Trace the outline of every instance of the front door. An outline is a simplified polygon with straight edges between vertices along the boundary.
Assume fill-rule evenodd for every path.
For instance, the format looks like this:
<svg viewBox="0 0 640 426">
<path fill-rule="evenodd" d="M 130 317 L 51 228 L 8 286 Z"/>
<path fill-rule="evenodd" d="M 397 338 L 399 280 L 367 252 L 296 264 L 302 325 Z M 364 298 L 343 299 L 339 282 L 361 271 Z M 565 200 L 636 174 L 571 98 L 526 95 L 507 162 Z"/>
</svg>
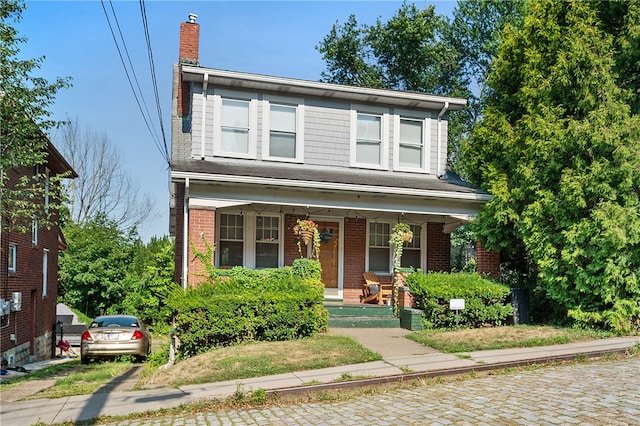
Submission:
<svg viewBox="0 0 640 426">
<path fill-rule="evenodd" d="M 319 258 L 322 269 L 322 278 L 325 288 L 325 296 L 339 297 L 339 231 L 340 227 L 338 222 L 322 221 L 317 222 L 321 240 L 320 254 Z"/>
</svg>

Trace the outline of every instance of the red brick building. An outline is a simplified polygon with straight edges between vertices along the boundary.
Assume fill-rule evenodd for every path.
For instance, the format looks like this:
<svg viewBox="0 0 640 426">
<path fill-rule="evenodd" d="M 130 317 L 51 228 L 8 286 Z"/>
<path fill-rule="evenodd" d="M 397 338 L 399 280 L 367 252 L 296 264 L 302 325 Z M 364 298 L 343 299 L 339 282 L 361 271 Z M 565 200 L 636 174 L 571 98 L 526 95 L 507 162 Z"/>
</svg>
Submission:
<svg viewBox="0 0 640 426">
<path fill-rule="evenodd" d="M 402 264 L 427 271 L 450 271 L 450 232 L 475 216 L 490 196 L 447 173 L 447 113 L 465 108 L 466 100 L 428 94 L 347 86 L 207 68 L 199 65 L 199 28 L 194 16 L 180 26 L 179 63 L 174 66 L 172 119 L 171 204 L 171 231 L 176 240 L 176 281 L 184 286 L 198 284 L 202 279 L 202 266 L 195 260 L 192 246 L 204 252 L 203 238 L 216 248 L 213 261 L 217 267 L 244 266 L 250 268 L 277 267 L 289 264 L 300 256 L 293 231 L 298 218 L 316 221 L 321 233 L 320 259 L 326 298 L 358 303 L 363 283 L 362 272 L 373 271 L 382 276 L 391 274 L 393 268 L 389 234 L 397 222 L 409 224 L 415 237 L 404 248 Z"/>
<path fill-rule="evenodd" d="M 55 342 L 55 333 L 58 275 L 58 251 L 64 247 L 64 239 L 58 226 L 44 227 L 33 221 L 29 233 L 3 229 L 0 235 L 0 312 L 1 316 L 0 347 L 2 361 L 10 366 L 15 366 L 38 360 L 47 359 L 52 356 Z M 72 168 L 52 144 L 48 143 L 46 163 L 36 167 L 17 167 L 8 171 L 9 177 L 6 187 L 12 187 L 24 176 L 33 176 L 37 170 L 43 171 L 47 177 L 65 174 L 70 177 L 77 177 Z M 46 196 L 39 202 L 45 205 L 53 201 Z"/>
</svg>

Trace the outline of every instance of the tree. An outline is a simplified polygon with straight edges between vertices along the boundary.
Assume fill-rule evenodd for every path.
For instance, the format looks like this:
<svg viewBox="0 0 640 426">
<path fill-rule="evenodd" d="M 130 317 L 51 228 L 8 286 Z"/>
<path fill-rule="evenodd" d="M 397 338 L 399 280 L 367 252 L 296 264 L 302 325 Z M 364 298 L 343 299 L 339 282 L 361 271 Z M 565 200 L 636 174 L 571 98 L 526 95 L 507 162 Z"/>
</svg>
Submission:
<svg viewBox="0 0 640 426">
<path fill-rule="evenodd" d="M 482 113 L 485 81 L 495 54 L 502 29 L 508 22 L 514 22 L 519 19 L 523 2 L 519 0 L 509 1 L 468 0 L 457 3 L 452 22 L 436 14 L 433 5 L 420 10 L 416 5 L 404 3 L 395 15 L 385 23 L 379 19 L 374 26 L 359 25 L 353 14 L 344 25 L 335 24 L 330 32 L 316 48 L 322 54 L 328 69 L 321 74 L 324 81 L 343 84 L 414 91 L 467 98 L 470 102 L 467 109 L 452 113 L 449 118 L 449 166 L 458 173 L 462 172 L 457 165 L 458 155 L 462 142 L 472 130 L 477 119 Z"/>
<path fill-rule="evenodd" d="M 82 130 L 76 121 L 71 121 L 63 127 L 59 140 L 60 150 L 80 177 L 68 183 L 69 208 L 71 220 L 78 224 L 85 224 L 98 214 L 103 214 L 114 221 L 116 225 L 123 229 L 133 229 L 150 215 L 152 202 L 149 196 L 140 194 L 139 186 L 122 167 L 122 161 L 120 153 L 105 133 L 99 133 L 88 128 Z"/>
<path fill-rule="evenodd" d="M 50 204 L 46 210 L 40 203 L 32 203 L 33 199 L 43 199 L 47 190 L 52 200 L 59 200 L 59 186 L 50 181 L 48 186 L 44 168 L 33 176 L 23 178 L 17 185 L 8 187 L 9 171 L 17 167 L 33 168 L 46 162 L 48 140 L 44 134 L 59 123 L 51 118 L 49 107 L 53 104 L 57 91 L 70 85 L 68 78 L 59 78 L 52 82 L 40 77 L 33 76 L 33 72 L 42 65 L 44 58 L 23 60 L 19 58 L 20 44 L 27 42 L 25 37 L 19 37 L 17 31 L 12 25 L 20 21 L 25 6 L 18 1 L 12 0 L 0 0 L 0 194 L 0 230 L 10 227 L 20 230 L 24 230 L 29 227 L 32 219 L 36 218 L 41 225 L 48 226 L 56 218 L 59 205 L 55 203 Z"/>
<path fill-rule="evenodd" d="M 640 118 L 631 115 L 625 94 L 616 84 L 613 38 L 604 32 L 593 3 L 575 1 L 559 2 L 549 0 L 529 3 L 521 28 L 510 27 L 505 34 L 490 78 L 491 94 L 481 122 L 476 128 L 466 155 L 469 176 L 494 196 L 481 213 L 477 229 L 484 246 L 520 256 L 521 262 L 536 271 L 541 290 L 579 324 L 626 331 L 640 324 L 640 291 Z"/>
<path fill-rule="evenodd" d="M 156 331 L 169 324 L 171 319 L 172 311 L 166 304 L 166 300 L 171 290 L 176 286 L 174 282 L 174 244 L 167 236 L 160 239 L 153 237 L 147 245 L 136 244 L 132 266 L 122 283 L 122 288 L 124 297 L 114 305 L 109 308 L 107 312 L 116 313 L 124 312 L 136 315 L 148 323 L 156 325 Z"/>
<path fill-rule="evenodd" d="M 118 228 L 117 224 L 102 214 L 98 215 L 83 224 L 69 223 L 63 228 L 67 241 L 67 249 L 60 253 L 59 264 L 59 296 L 62 302 L 81 311 L 90 317 L 105 313 L 112 306 L 121 302 L 125 296 L 127 290 L 121 286 L 128 272 L 133 259 L 134 245 L 137 238 L 134 232 L 126 233 Z"/>
</svg>

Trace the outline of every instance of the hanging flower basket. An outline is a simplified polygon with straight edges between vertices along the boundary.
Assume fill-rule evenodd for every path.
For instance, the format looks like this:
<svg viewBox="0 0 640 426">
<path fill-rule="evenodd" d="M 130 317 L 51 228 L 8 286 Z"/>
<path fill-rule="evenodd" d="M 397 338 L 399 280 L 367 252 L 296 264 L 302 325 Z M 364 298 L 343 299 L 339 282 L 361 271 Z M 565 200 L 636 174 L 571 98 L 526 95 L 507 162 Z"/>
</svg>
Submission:
<svg viewBox="0 0 640 426">
<path fill-rule="evenodd" d="M 298 219 L 297 224 L 293 229 L 294 234 L 297 238 L 297 244 L 300 255 L 303 257 L 302 252 L 302 244 L 307 246 L 312 243 L 312 251 L 311 255 L 317 259 L 319 259 L 320 241 L 320 236 L 316 223 L 311 220 L 302 220 Z"/>
</svg>

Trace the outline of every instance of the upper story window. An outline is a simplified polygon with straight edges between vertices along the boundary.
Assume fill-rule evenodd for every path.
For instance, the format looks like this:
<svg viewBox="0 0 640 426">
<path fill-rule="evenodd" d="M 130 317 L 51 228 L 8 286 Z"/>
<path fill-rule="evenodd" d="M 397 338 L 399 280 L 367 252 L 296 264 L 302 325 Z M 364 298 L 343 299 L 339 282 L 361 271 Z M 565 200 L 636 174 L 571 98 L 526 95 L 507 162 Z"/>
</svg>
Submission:
<svg viewBox="0 0 640 426">
<path fill-rule="evenodd" d="M 256 158 L 257 124 L 257 100 L 225 98 L 219 95 L 214 95 L 214 147 L 213 152 L 214 156 L 223 156 L 241 158 Z"/>
<path fill-rule="evenodd" d="M 388 169 L 388 114 L 380 113 L 365 113 L 352 110 L 351 127 L 351 165 L 357 167 L 380 169 Z"/>
<path fill-rule="evenodd" d="M 17 246 L 14 244 L 9 244 L 8 253 L 8 271 L 12 273 L 15 273 L 17 269 Z"/>
<path fill-rule="evenodd" d="M 428 172 L 430 159 L 427 141 L 427 119 L 408 118 L 396 115 L 394 118 L 394 169 L 398 170 L 417 171 Z"/>
<path fill-rule="evenodd" d="M 262 122 L 263 130 L 262 139 L 263 151 L 262 155 L 264 159 L 278 161 L 303 162 L 304 142 L 304 107 L 301 101 L 297 105 L 285 102 L 264 101 L 262 111 Z"/>
<path fill-rule="evenodd" d="M 243 154 L 248 154 L 249 150 L 249 101 L 222 99 L 222 106 L 221 137 L 221 147 L 224 152 Z"/>
</svg>

